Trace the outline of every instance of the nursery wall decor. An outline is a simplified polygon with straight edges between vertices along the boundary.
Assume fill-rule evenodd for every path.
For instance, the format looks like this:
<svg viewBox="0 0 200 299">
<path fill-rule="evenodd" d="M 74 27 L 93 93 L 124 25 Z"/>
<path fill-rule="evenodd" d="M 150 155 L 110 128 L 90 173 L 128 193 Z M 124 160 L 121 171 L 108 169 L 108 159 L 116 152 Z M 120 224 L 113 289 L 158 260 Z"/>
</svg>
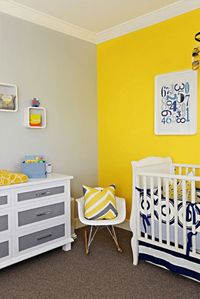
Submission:
<svg viewBox="0 0 200 299">
<path fill-rule="evenodd" d="M 0 83 L 0 111 L 12 112 L 16 112 L 18 109 L 18 103 L 17 86 L 15 85 L 3 83 Z"/>
<path fill-rule="evenodd" d="M 41 99 L 34 97 L 31 102 L 32 106 L 30 107 L 25 108 L 24 113 L 24 121 L 25 127 L 30 128 L 41 129 L 46 128 L 46 122 L 47 124 L 46 117 L 46 108 L 42 107 L 40 107 L 40 100 Z"/>
<path fill-rule="evenodd" d="M 154 129 L 156 135 L 191 135 L 196 133 L 197 129 L 197 71 L 187 70 L 186 71 L 174 72 L 166 74 L 159 75 L 155 77 L 155 110 Z"/>
</svg>

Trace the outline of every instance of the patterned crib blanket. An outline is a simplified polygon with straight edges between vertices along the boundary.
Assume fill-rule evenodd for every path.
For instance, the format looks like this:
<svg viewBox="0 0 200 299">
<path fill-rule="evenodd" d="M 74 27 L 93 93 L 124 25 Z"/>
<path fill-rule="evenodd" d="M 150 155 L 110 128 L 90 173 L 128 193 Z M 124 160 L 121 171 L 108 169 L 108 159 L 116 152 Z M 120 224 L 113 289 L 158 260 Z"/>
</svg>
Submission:
<svg viewBox="0 0 200 299">
<path fill-rule="evenodd" d="M 190 249 L 193 235 L 192 230 L 192 226 L 195 226 L 195 230 L 200 227 L 200 203 L 191 203 L 191 201 L 186 201 L 186 205 L 184 207 L 182 199 L 178 199 L 177 202 L 178 215 L 178 219 L 179 245 L 183 244 L 183 236 L 182 232 L 183 224 L 183 218 L 186 214 L 186 227 L 187 231 L 188 247 L 187 251 L 191 250 Z M 174 236 L 175 210 L 176 208 L 174 204 L 174 200 L 169 199 L 169 213 L 167 213 L 167 205 L 165 195 L 162 191 L 161 198 L 161 208 L 159 204 L 158 194 L 158 190 L 156 189 L 154 190 L 153 199 L 154 222 L 155 224 L 155 237 L 159 237 L 158 224 L 160 217 L 162 221 L 162 227 L 163 231 L 168 221 L 170 225 L 170 241 L 174 243 Z M 151 234 L 151 209 L 152 211 L 151 202 L 151 190 L 146 188 L 146 200 L 144 197 L 144 189 L 136 188 L 137 192 L 138 191 L 140 199 L 140 206 L 141 228 L 141 232 Z M 194 233 L 199 236 L 197 236 L 197 248 L 200 252 L 200 234 Z M 200 199 L 200 189 L 196 189 L 196 194 Z M 166 241 L 166 232 L 162 236 Z"/>
<path fill-rule="evenodd" d="M 196 228 L 200 227 L 200 203 L 191 203 L 190 201 L 186 201 L 186 223 L 187 229 L 191 229 L 192 225 L 195 225 L 195 229 Z M 136 189 L 139 193 L 140 199 L 140 209 L 141 217 L 143 214 L 146 218 L 151 219 L 151 194 L 150 189 L 147 189 L 146 194 L 146 199 L 144 199 L 144 189 L 141 189 L 136 187 Z M 175 211 L 174 200 L 170 199 L 169 200 L 169 219 L 166 218 L 167 217 L 167 213 L 166 212 L 167 206 L 166 199 L 163 192 L 162 191 L 161 198 L 161 210 L 162 216 L 161 214 L 162 223 L 166 223 L 169 220 L 169 224 L 173 224 L 175 219 Z M 158 196 L 158 191 L 159 190 L 155 189 L 153 198 L 154 214 L 156 220 L 159 220 L 160 214 L 160 210 Z M 178 222 L 179 226 L 183 227 L 183 218 L 184 212 L 183 210 L 184 208 L 182 200 L 179 199 L 177 200 L 178 204 L 177 203 L 178 211 Z M 200 189 L 196 189 L 197 196 L 200 198 Z"/>
</svg>

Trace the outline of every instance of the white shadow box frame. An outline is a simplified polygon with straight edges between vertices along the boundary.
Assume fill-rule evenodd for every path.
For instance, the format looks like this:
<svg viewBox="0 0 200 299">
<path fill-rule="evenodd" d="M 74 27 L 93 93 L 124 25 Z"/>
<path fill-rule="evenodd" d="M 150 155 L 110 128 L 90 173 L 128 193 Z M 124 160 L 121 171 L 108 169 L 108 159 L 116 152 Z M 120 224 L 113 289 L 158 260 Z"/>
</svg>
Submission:
<svg viewBox="0 0 200 299">
<path fill-rule="evenodd" d="M 0 111 L 7 112 L 14 112 L 18 111 L 18 93 L 17 86 L 12 84 L 2 83 L 0 83 Z"/>
<path fill-rule="evenodd" d="M 196 134 L 197 130 L 197 116 L 198 80 L 197 71 L 187 70 L 186 71 L 174 72 L 155 76 L 155 89 L 154 126 L 154 130 L 156 135 L 191 135 Z"/>
</svg>

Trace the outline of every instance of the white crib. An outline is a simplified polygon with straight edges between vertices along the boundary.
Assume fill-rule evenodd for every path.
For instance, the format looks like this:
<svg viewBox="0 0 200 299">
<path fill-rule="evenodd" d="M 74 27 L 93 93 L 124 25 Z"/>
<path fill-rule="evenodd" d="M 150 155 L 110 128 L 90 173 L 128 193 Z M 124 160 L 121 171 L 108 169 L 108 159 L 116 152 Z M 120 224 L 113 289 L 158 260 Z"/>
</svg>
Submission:
<svg viewBox="0 0 200 299">
<path fill-rule="evenodd" d="M 200 165 L 172 164 L 172 158 L 150 157 L 139 161 L 132 161 L 133 175 L 132 208 L 130 224 L 133 235 L 131 242 L 133 254 L 133 264 L 137 266 L 139 258 L 173 271 L 198 281 L 200 281 Z"/>
</svg>

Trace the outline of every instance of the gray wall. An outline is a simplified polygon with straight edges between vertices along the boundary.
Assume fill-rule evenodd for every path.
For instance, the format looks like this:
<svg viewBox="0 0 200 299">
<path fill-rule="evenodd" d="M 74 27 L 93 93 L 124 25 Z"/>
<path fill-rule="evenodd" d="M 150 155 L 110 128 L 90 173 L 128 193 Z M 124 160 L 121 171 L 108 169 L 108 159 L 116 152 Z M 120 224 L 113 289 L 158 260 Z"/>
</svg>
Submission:
<svg viewBox="0 0 200 299">
<path fill-rule="evenodd" d="M 0 112 L 0 168 L 15 170 L 20 170 L 20 162 L 25 154 L 42 154 L 53 163 L 54 171 L 69 174 L 75 177 L 72 183 L 72 196 L 81 195 L 81 184 L 97 185 L 97 102 L 96 79 L 96 47 L 92 44 L 9 16 L 0 13 L 0 82 L 17 84 L 19 93 L 19 111 L 15 113 Z M 24 127 L 23 118 L 24 107 L 30 106 L 30 102 L 33 97 L 41 97 L 41 105 L 47 108 L 48 125 L 46 129 L 28 129 Z"/>
</svg>

